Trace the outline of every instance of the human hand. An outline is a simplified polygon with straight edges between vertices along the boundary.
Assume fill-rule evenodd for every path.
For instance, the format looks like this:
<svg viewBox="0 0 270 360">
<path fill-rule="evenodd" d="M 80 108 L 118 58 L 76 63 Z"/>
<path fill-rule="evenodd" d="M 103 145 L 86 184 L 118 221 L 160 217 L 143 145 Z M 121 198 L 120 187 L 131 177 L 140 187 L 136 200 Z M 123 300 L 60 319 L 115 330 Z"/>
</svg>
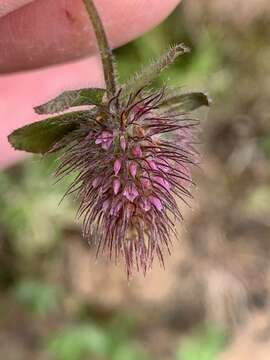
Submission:
<svg viewBox="0 0 270 360">
<path fill-rule="evenodd" d="M 11 164 L 24 156 L 22 153 L 13 151 L 7 141 L 7 135 L 14 129 L 37 119 L 37 115 L 33 111 L 33 106 L 46 101 L 64 90 L 86 86 L 103 86 L 102 72 L 96 50 L 94 34 L 91 30 L 88 17 L 81 0 L 1 0 L 0 5 L 0 105 L 0 168 Z M 167 16 L 181 0 L 95 0 L 112 46 L 117 47 L 129 41 L 155 26 Z M 72 62 L 60 65 L 55 64 L 71 61 Z M 55 66 L 47 68 L 41 68 L 49 65 Z"/>
</svg>

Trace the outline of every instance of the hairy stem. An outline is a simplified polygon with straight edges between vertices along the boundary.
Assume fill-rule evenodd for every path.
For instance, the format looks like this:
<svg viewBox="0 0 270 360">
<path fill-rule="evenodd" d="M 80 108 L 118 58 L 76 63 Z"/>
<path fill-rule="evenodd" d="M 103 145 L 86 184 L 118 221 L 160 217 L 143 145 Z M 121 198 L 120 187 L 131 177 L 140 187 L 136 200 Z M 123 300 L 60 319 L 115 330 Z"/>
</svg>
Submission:
<svg viewBox="0 0 270 360">
<path fill-rule="evenodd" d="M 104 76 L 107 90 L 107 94 L 109 98 L 115 96 L 116 92 L 116 85 L 114 65 L 112 52 L 110 47 L 108 41 L 103 25 L 96 8 L 92 0 L 83 0 L 95 32 L 99 48 L 99 50 L 103 66 Z"/>
<path fill-rule="evenodd" d="M 159 58 L 153 62 L 149 65 L 142 68 L 142 70 L 137 73 L 132 79 L 127 82 L 123 88 L 123 95 L 125 96 L 130 93 L 136 93 L 140 89 L 148 85 L 163 71 L 173 64 L 176 58 L 190 51 L 187 47 L 182 44 L 177 45 L 172 47 L 164 54 Z"/>
</svg>

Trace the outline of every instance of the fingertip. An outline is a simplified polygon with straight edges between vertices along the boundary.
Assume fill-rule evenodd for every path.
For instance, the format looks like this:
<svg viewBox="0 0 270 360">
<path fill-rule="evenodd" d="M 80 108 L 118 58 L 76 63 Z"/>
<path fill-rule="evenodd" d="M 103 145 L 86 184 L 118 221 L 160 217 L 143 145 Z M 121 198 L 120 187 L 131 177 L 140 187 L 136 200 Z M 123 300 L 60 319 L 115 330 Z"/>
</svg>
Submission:
<svg viewBox="0 0 270 360">
<path fill-rule="evenodd" d="M 31 69 L 88 56 L 96 51 L 95 38 L 90 26 L 88 17 L 81 0 L 37 0 L 0 19 L 0 33 L 5 35 L 0 37 L 0 73 L 10 72 Z M 96 0 L 96 5 L 101 16 L 112 46 L 117 47 L 131 40 L 149 30 L 159 23 L 173 10 L 180 0 L 120 0 Z"/>
</svg>

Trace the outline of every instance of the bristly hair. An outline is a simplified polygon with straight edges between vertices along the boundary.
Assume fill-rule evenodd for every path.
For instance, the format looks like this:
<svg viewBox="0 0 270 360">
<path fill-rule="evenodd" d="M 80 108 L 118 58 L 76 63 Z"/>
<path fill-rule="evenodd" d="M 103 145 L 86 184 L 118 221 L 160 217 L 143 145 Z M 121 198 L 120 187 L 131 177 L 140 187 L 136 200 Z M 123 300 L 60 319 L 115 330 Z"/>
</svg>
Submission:
<svg viewBox="0 0 270 360">
<path fill-rule="evenodd" d="M 190 112 L 202 106 L 210 106 L 208 95 L 200 92 L 184 93 L 178 89 L 171 90 L 166 86 L 160 90 L 153 91 L 149 87 L 155 78 L 181 55 L 186 53 L 190 50 L 183 45 L 175 45 L 159 58 L 144 68 L 125 84 L 119 84 L 116 78 L 116 67 L 102 22 L 92 0 L 82 0 L 87 11 L 96 35 L 103 67 L 106 89 L 94 88 L 65 91 L 54 99 L 34 108 L 38 114 L 51 114 L 84 105 L 90 107 L 85 110 L 68 112 L 23 127 L 14 131 L 8 138 L 14 148 L 34 153 L 47 154 L 60 151 L 59 163 L 56 173 L 59 179 L 73 173 L 77 175 L 64 196 L 75 194 L 79 200 L 78 216 L 83 218 L 83 234 L 88 240 L 97 244 L 97 254 L 107 251 L 110 258 L 123 258 L 125 262 L 128 278 L 135 268 L 146 273 L 156 256 L 164 266 L 164 251 L 170 252 L 172 235 L 177 236 L 176 223 L 183 218 L 177 204 L 177 198 L 188 204 L 187 200 L 192 197 L 190 191 L 192 183 L 191 167 L 197 163 L 199 158 L 196 148 L 196 129 L 199 123 L 190 116 Z"/>
<path fill-rule="evenodd" d="M 183 114 L 162 115 L 156 111 L 163 100 L 164 91 L 158 91 L 145 96 L 141 91 L 125 101 L 120 100 L 121 92 L 110 102 L 107 110 L 89 117 L 89 124 L 95 120 L 95 126 L 84 127 L 84 136 L 78 139 L 75 133 L 63 139 L 55 145 L 57 149 L 65 148 L 60 160 L 56 176 L 62 177 L 75 171 L 78 175 L 66 194 L 76 193 L 80 201 L 78 215 L 83 217 L 83 230 L 84 236 L 97 243 L 97 252 L 107 250 L 110 257 L 124 257 L 128 276 L 131 274 L 134 266 L 145 273 L 151 267 L 155 254 L 163 264 L 164 248 L 170 253 L 171 234 L 176 235 L 175 221 L 182 218 L 175 197 L 179 198 L 185 202 L 190 196 L 191 175 L 190 166 L 196 163 L 196 155 L 191 149 L 191 137 L 189 133 L 197 123 Z M 186 140 L 176 143 L 173 139 L 172 134 L 177 134 Z M 119 107 L 119 112 L 115 110 L 117 102 Z"/>
</svg>

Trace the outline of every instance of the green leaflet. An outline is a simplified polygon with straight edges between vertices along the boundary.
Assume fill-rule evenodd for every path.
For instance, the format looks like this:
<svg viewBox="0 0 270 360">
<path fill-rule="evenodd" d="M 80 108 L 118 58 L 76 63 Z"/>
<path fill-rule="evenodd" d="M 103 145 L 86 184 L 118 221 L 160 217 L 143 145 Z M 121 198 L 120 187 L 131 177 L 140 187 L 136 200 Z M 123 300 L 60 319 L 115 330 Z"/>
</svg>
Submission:
<svg viewBox="0 0 270 360">
<path fill-rule="evenodd" d="M 180 110 L 187 111 L 185 112 L 190 112 L 195 110 L 203 106 L 210 106 L 211 104 L 211 100 L 208 96 L 207 94 L 200 92 L 196 92 L 177 94 L 178 93 L 174 90 L 169 94 L 167 96 L 163 103 L 161 104 L 161 108 L 170 108 L 175 111 Z"/>
<path fill-rule="evenodd" d="M 79 128 L 81 123 L 87 121 L 90 115 L 90 111 L 78 111 L 57 116 L 30 124 L 20 128 L 11 133 L 8 137 L 10 144 L 17 150 L 22 150 L 33 153 L 38 153 L 43 154 L 49 151 L 55 143 L 62 139 L 66 135 Z"/>
<path fill-rule="evenodd" d="M 71 107 L 86 105 L 100 105 L 102 101 L 104 95 L 106 91 L 106 89 L 96 88 L 85 89 L 75 90 L 66 91 L 50 101 L 44 104 L 38 106 L 34 108 L 35 112 L 39 114 L 51 114 L 63 111 Z"/>
<path fill-rule="evenodd" d="M 166 69 L 173 64 L 177 57 L 186 53 L 190 51 L 189 49 L 182 44 L 177 45 L 172 47 L 164 54 L 157 60 L 151 63 L 150 65 L 143 67 L 141 71 L 139 72 L 123 86 L 123 95 L 125 96 L 131 93 L 135 93 L 147 85 L 149 85 L 162 71 Z"/>
</svg>

